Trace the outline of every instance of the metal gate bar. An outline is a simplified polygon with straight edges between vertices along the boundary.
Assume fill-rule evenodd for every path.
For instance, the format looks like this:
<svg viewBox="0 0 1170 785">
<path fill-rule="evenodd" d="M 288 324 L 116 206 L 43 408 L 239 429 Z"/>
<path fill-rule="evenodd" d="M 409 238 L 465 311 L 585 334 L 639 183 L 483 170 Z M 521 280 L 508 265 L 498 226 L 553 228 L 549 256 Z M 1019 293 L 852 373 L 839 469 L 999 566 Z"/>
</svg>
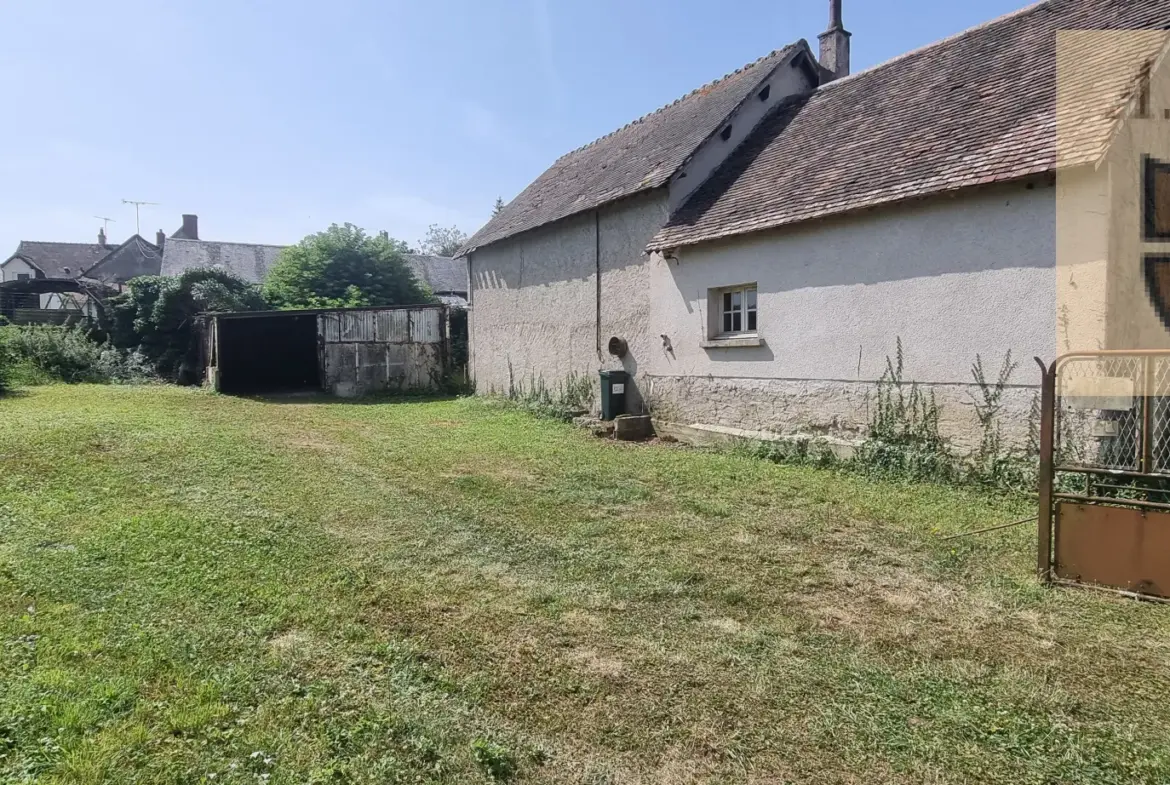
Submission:
<svg viewBox="0 0 1170 785">
<path fill-rule="evenodd" d="M 1035 358 L 1042 371 L 1037 552 L 1037 573 L 1046 582 L 1093 586 L 1149 598 L 1170 598 L 1170 459 L 1170 350 L 1083 352 L 1061 356 L 1050 366 Z M 1083 491 L 1073 492 L 1066 481 L 1079 474 L 1084 477 Z"/>
</svg>

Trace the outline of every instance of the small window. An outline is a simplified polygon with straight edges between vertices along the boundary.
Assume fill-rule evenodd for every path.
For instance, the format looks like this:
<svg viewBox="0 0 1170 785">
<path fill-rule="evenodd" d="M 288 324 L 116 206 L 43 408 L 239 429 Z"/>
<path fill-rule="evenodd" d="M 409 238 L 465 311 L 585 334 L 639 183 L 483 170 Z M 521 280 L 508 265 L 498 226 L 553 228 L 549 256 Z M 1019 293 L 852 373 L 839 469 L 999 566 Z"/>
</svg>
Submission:
<svg viewBox="0 0 1170 785">
<path fill-rule="evenodd" d="M 755 334 L 757 330 L 757 289 L 754 284 L 745 286 L 719 290 L 720 315 L 719 334 L 727 336 L 749 334 Z"/>
<path fill-rule="evenodd" d="M 1170 163 L 1157 160 L 1146 156 L 1144 160 L 1144 211 L 1144 233 L 1146 241 L 1159 241 L 1170 240 Z"/>
<path fill-rule="evenodd" d="M 730 139 L 732 132 L 732 126 L 728 125 L 723 129 L 721 133 L 721 137 L 723 141 L 727 141 Z"/>
<path fill-rule="evenodd" d="M 766 102 L 770 95 L 770 85 L 766 85 L 758 94 L 758 97 L 761 102 Z"/>
</svg>

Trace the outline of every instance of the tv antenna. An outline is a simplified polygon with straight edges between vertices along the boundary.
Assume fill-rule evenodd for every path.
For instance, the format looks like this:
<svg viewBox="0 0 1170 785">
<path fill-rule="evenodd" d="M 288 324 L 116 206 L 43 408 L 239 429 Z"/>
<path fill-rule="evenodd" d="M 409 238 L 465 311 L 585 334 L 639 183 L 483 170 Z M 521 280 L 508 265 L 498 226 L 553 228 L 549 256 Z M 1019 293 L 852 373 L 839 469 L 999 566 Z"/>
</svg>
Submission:
<svg viewBox="0 0 1170 785">
<path fill-rule="evenodd" d="M 134 205 L 136 217 L 136 234 L 141 234 L 140 227 L 139 212 L 141 206 L 158 206 L 159 204 L 154 202 L 123 199 L 121 203 Z"/>
<path fill-rule="evenodd" d="M 108 217 L 98 216 L 94 216 L 95 218 L 103 221 L 103 233 L 108 235 L 108 224 L 111 222 L 116 222 L 116 219 Z"/>
</svg>

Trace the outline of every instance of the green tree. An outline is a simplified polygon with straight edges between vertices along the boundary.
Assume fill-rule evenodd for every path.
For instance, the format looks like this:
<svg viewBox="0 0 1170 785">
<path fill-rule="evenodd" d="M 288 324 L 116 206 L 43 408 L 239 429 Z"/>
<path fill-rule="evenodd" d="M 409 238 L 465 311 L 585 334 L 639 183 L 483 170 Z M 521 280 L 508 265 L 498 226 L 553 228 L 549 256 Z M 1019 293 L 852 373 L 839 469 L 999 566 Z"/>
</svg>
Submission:
<svg viewBox="0 0 1170 785">
<path fill-rule="evenodd" d="M 130 280 L 128 291 L 107 300 L 103 326 L 112 344 L 120 349 L 138 349 L 160 375 L 186 383 L 197 382 L 198 348 L 196 322 L 200 313 L 261 310 L 267 307 L 258 287 L 226 271 L 217 269 L 190 269 L 177 276 L 144 276 Z"/>
<path fill-rule="evenodd" d="M 284 250 L 276 263 L 269 271 L 263 287 L 264 296 L 270 304 L 278 308 L 297 308 L 379 306 L 424 303 L 434 300 L 431 292 L 417 280 L 402 257 L 408 250 L 406 244 L 384 235 L 370 236 L 356 226 L 346 223 L 306 237 L 299 243 Z"/>
<path fill-rule="evenodd" d="M 504 211 L 505 204 L 501 197 L 497 197 L 493 207 L 492 216 L 494 218 L 500 215 Z"/>
<path fill-rule="evenodd" d="M 420 243 L 420 253 L 437 256 L 450 257 L 454 256 L 467 240 L 468 236 L 456 227 L 442 227 L 433 223 L 428 229 L 426 237 Z"/>
</svg>

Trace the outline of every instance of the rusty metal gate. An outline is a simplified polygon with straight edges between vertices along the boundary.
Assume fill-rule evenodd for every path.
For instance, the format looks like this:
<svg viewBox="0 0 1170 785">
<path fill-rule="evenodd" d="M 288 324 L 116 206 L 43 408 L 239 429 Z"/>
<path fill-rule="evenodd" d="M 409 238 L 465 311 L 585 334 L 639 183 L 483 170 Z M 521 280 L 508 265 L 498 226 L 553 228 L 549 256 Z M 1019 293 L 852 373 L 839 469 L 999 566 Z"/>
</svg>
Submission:
<svg viewBox="0 0 1170 785">
<path fill-rule="evenodd" d="M 1150 597 L 1170 598 L 1170 351 L 1109 351 L 1067 354 L 1048 367 L 1037 359 L 1043 371 L 1041 405 L 1038 564 L 1040 575 L 1050 581 L 1098 587 Z"/>
</svg>

